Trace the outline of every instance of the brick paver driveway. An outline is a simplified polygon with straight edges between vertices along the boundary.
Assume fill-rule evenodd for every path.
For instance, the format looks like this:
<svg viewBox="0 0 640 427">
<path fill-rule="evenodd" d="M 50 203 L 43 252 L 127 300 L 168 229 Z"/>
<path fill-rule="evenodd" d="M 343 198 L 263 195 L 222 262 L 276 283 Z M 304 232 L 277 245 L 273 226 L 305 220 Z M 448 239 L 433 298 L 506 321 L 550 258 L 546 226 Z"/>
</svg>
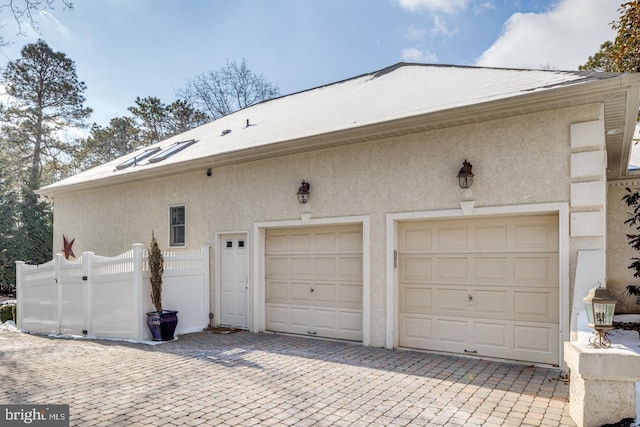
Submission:
<svg viewBox="0 0 640 427">
<path fill-rule="evenodd" d="M 243 426 L 293 425 L 297 426 L 442 425 L 462 426 L 533 425 L 553 426 L 574 425 L 568 414 L 568 385 L 563 382 L 558 370 L 408 351 L 389 350 L 346 343 L 277 335 L 242 332 L 225 335 L 204 332 L 182 336 L 177 340 L 154 346 L 122 342 L 60 339 L 0 330 L 0 403 L 70 404 L 71 425 L 112 426 L 162 425 L 211 426 L 224 425 Z"/>
</svg>

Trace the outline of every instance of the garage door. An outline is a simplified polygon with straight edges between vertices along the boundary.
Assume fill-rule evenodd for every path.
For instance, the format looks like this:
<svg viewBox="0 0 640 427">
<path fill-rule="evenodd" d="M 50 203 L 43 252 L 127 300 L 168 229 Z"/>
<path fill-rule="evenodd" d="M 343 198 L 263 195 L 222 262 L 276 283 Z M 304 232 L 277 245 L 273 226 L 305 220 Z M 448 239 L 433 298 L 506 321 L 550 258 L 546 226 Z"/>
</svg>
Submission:
<svg viewBox="0 0 640 427">
<path fill-rule="evenodd" d="M 267 230 L 266 235 L 266 329 L 273 331 L 358 341 L 362 341 L 362 229 L 360 225 Z"/>
<path fill-rule="evenodd" d="M 526 216 L 455 220 L 444 220 L 402 223 L 399 227 L 399 303 L 398 308 L 399 346 L 406 347 L 460 353 L 552 364 L 558 364 L 559 340 L 558 221 L 557 215 Z"/>
</svg>

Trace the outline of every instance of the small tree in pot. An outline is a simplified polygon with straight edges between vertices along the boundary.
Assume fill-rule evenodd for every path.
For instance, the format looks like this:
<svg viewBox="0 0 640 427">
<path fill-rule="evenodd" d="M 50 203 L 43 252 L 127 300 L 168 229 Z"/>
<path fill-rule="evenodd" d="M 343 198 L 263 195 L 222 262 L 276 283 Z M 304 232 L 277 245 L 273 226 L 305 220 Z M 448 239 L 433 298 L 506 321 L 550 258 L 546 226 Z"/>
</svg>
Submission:
<svg viewBox="0 0 640 427">
<path fill-rule="evenodd" d="M 162 287 L 163 281 L 162 277 L 164 270 L 164 258 L 158 244 L 153 231 L 148 257 L 148 262 L 150 275 L 151 291 L 151 299 L 156 311 L 147 313 L 147 323 L 151 332 L 154 341 L 165 341 L 174 339 L 174 333 L 178 322 L 177 315 L 177 311 L 168 310 L 164 310 L 162 304 Z"/>
<path fill-rule="evenodd" d="M 151 300 L 157 312 L 163 312 L 162 303 L 162 285 L 163 281 L 162 277 L 164 270 L 164 258 L 158 244 L 153 231 L 152 234 L 152 239 L 150 245 L 148 259 L 151 287 Z"/>
</svg>

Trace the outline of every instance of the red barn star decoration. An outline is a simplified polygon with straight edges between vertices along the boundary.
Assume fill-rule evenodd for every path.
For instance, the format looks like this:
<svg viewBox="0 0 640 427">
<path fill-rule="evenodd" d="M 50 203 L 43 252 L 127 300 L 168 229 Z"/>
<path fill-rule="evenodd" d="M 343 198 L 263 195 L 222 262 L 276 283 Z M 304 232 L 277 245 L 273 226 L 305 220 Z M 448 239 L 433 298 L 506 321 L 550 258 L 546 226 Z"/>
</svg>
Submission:
<svg viewBox="0 0 640 427">
<path fill-rule="evenodd" d="M 70 256 L 75 258 L 75 255 L 72 249 L 73 244 L 75 240 L 75 238 L 70 241 L 68 241 L 66 237 L 63 234 L 63 252 L 66 260 L 67 259 L 68 260 Z"/>
</svg>

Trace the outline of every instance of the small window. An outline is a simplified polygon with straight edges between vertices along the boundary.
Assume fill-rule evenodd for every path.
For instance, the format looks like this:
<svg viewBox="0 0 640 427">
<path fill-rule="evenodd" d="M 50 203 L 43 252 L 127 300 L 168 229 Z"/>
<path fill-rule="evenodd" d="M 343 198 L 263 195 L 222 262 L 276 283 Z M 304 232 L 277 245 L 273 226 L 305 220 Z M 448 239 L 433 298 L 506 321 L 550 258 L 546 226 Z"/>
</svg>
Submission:
<svg viewBox="0 0 640 427">
<path fill-rule="evenodd" d="M 233 242 L 231 241 L 226 241 L 226 247 L 228 248 L 232 248 L 233 246 Z"/>
<path fill-rule="evenodd" d="M 245 244 L 244 240 L 239 240 L 238 243 L 238 247 L 240 248 L 244 248 Z"/>
<path fill-rule="evenodd" d="M 149 163 L 154 163 L 159 162 L 184 149 L 197 141 L 194 140 L 184 141 L 178 142 L 168 147 L 160 152 L 149 158 Z"/>
<path fill-rule="evenodd" d="M 185 206 L 176 206 L 174 207 L 170 207 L 170 246 L 174 247 L 177 246 L 185 246 Z"/>
<path fill-rule="evenodd" d="M 134 166 L 138 164 L 143 160 L 159 152 L 161 148 L 155 147 L 146 150 L 140 154 L 137 155 L 116 166 L 116 170 L 122 170 L 127 168 L 131 166 Z"/>
</svg>

